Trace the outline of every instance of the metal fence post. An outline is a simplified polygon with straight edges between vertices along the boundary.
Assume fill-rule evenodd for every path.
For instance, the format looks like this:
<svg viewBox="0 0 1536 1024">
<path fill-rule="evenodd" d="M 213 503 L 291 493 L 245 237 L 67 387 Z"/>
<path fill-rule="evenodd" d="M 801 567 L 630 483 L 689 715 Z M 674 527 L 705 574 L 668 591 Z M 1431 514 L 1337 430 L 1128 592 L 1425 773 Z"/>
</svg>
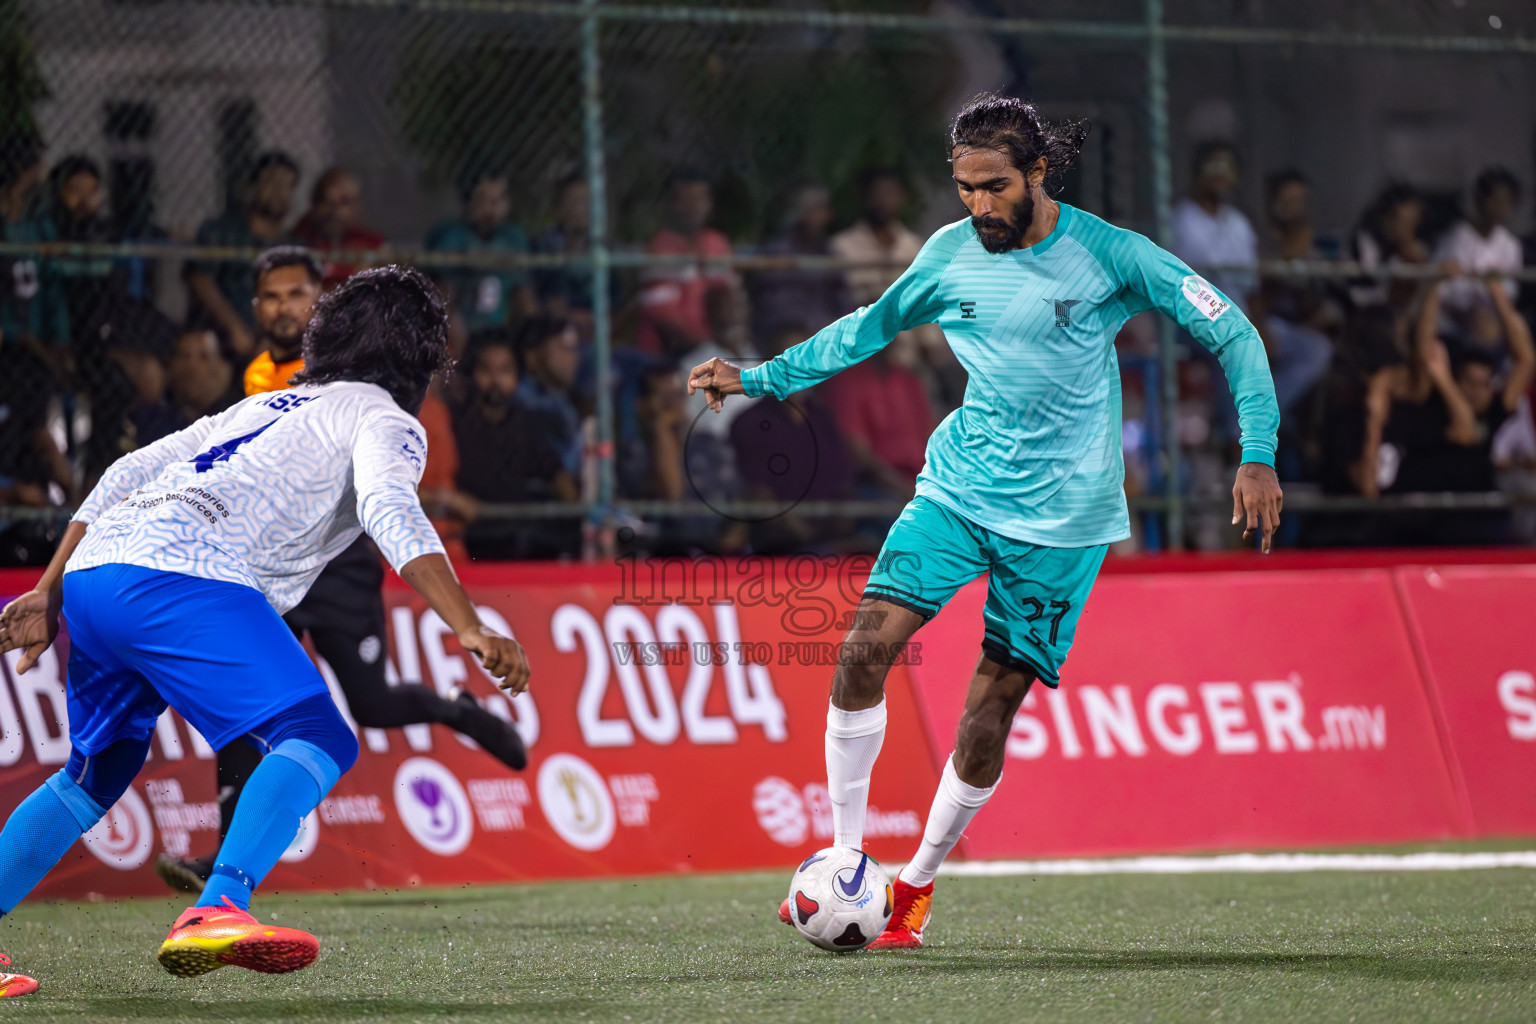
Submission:
<svg viewBox="0 0 1536 1024">
<path fill-rule="evenodd" d="M 1162 0 L 1145 0 L 1147 30 L 1148 114 L 1153 212 L 1158 245 L 1170 245 L 1172 192 L 1166 56 Z M 1165 546 L 1170 550 L 1182 550 L 1184 533 L 1182 498 L 1180 491 L 1178 417 L 1178 365 L 1173 326 L 1166 317 L 1159 317 L 1159 353 L 1164 429 Z"/>
<path fill-rule="evenodd" d="M 597 507 L 593 512 L 594 518 L 606 518 L 614 500 L 614 429 L 612 399 L 612 363 L 610 307 L 610 259 L 606 194 L 605 140 L 601 84 L 600 22 L 595 11 L 600 0 L 582 0 L 583 11 L 581 46 L 585 161 L 589 192 L 589 243 L 592 277 L 593 340 L 596 363 L 596 401 L 599 445 L 598 456 L 599 477 Z"/>
</svg>

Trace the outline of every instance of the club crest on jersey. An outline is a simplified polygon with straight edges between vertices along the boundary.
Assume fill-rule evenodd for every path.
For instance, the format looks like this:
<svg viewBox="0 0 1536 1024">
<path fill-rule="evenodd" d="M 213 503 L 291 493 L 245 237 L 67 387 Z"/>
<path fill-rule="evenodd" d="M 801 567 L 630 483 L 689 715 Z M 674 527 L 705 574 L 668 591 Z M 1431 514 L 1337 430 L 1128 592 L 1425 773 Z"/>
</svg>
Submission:
<svg viewBox="0 0 1536 1024">
<path fill-rule="evenodd" d="M 1083 301 L 1075 299 L 1055 300 L 1043 298 L 1042 300 L 1048 304 L 1053 304 L 1056 326 L 1063 329 L 1071 327 L 1071 309 Z"/>
</svg>

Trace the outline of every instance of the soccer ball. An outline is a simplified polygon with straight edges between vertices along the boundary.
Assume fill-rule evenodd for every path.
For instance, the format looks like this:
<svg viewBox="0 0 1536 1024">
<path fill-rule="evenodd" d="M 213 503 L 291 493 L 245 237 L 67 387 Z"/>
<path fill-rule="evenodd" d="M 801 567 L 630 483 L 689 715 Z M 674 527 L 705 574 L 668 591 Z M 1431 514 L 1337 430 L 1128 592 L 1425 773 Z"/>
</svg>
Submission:
<svg viewBox="0 0 1536 1024">
<path fill-rule="evenodd" d="M 877 861 L 860 851 L 844 847 L 832 847 L 820 851 L 806 859 L 793 875 L 789 893 L 791 919 L 796 929 L 815 946 L 832 951 L 854 951 L 862 949 L 883 932 L 891 917 L 893 906 L 893 893 L 888 877 Z"/>
</svg>

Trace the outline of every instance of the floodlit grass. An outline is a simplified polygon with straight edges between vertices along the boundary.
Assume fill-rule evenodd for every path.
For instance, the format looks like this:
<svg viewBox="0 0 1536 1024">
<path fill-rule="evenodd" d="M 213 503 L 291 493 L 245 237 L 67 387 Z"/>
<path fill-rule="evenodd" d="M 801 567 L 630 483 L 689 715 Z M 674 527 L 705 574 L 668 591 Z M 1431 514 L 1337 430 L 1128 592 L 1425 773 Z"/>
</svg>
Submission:
<svg viewBox="0 0 1536 1024">
<path fill-rule="evenodd" d="M 0 1019 L 117 1021 L 302 1020 L 391 1022 L 400 1021 L 930 1021 L 1435 1021 L 1536 1020 L 1536 871 L 1491 871 L 1065 878 L 940 879 L 928 949 L 901 953 L 836 955 L 815 950 L 775 920 L 789 872 L 334 896 L 258 897 L 258 916 L 314 931 L 324 944 L 317 964 L 294 975 L 270 977 L 228 968 L 192 981 L 161 972 L 152 954 L 181 903 L 148 899 L 104 904 L 27 904 L 0 924 L 0 947 L 44 986 L 37 997 L 0 1001 Z"/>
</svg>

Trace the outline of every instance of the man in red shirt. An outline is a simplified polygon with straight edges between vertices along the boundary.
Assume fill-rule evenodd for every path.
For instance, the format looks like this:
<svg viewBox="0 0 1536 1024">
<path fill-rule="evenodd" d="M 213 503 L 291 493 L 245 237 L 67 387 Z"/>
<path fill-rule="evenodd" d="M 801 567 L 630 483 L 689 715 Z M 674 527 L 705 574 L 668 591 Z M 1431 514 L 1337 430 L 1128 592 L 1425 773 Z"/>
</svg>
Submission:
<svg viewBox="0 0 1536 1024">
<path fill-rule="evenodd" d="M 852 446 L 862 468 L 881 486 L 910 496 L 923 465 L 927 441 L 936 423 L 924 382 L 915 372 L 893 361 L 885 348 L 865 361 L 850 368 L 825 383 L 841 430 Z"/>
<path fill-rule="evenodd" d="M 641 312 L 635 346 L 646 353 L 668 355 L 689 351 L 711 335 L 705 309 L 705 296 L 711 287 L 735 285 L 737 275 L 728 267 L 707 268 L 696 265 L 651 270 L 642 275 Z M 733 254 L 730 242 L 723 233 L 706 226 L 713 212 L 712 184 L 698 171 L 681 169 L 673 173 L 668 182 L 668 224 L 652 238 L 646 248 L 649 254 L 693 257 L 698 260 L 718 259 Z"/>
<path fill-rule="evenodd" d="M 306 246 L 317 253 L 370 251 L 383 249 L 387 243 L 384 237 L 362 225 L 362 207 L 360 184 L 355 175 L 344 167 L 337 166 L 324 171 L 312 189 L 310 206 L 292 232 Z M 322 288 L 328 292 L 361 267 L 356 263 L 325 261 Z"/>
</svg>

